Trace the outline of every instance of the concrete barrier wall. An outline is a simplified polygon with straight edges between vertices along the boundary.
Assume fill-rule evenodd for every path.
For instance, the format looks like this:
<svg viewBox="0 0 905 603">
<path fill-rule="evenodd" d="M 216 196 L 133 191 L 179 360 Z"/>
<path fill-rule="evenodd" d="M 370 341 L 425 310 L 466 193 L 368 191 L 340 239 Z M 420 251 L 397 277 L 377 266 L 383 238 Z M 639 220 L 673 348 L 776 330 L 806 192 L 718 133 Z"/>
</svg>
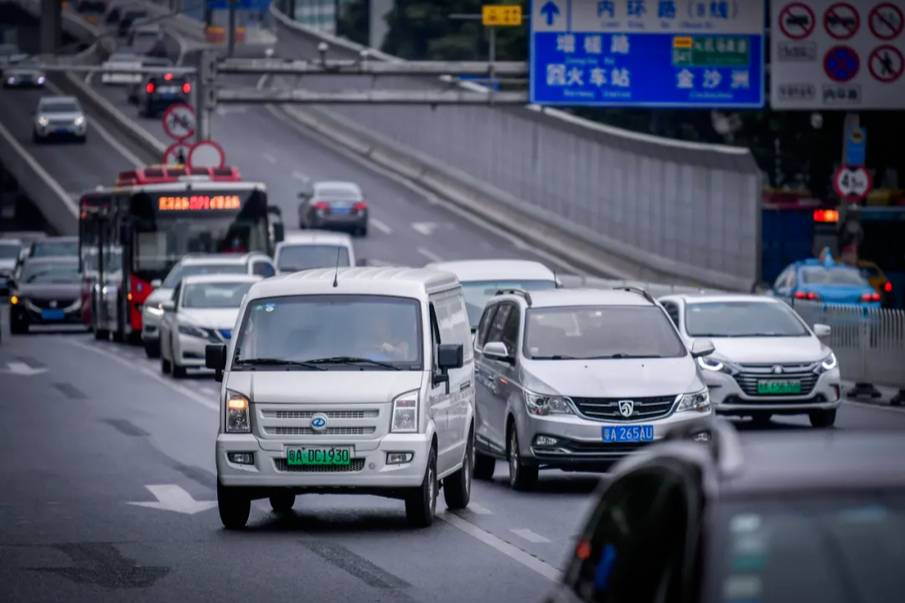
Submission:
<svg viewBox="0 0 905 603">
<path fill-rule="evenodd" d="M 760 251 L 759 172 L 748 150 L 731 147 L 688 143 L 632 133 L 579 119 L 559 111 L 510 107 L 458 106 L 347 106 L 316 107 L 317 112 L 363 129 L 373 143 L 389 142 L 395 152 L 408 153 L 408 160 L 421 162 L 483 192 L 485 197 L 520 211 L 575 238 L 637 266 L 638 275 L 667 275 L 698 283 L 732 289 L 748 290 L 758 280 Z M 332 58 L 357 57 L 363 48 L 292 22 L 274 8 L 278 31 L 280 57 L 315 57 L 317 42 L 328 41 Z M 321 89 L 349 86 L 333 78 L 306 77 L 302 86 Z M 383 85 L 417 87 L 445 85 L 438 80 L 413 82 L 412 78 L 394 78 Z M 381 53 L 370 53 L 373 60 L 398 60 Z"/>
</svg>

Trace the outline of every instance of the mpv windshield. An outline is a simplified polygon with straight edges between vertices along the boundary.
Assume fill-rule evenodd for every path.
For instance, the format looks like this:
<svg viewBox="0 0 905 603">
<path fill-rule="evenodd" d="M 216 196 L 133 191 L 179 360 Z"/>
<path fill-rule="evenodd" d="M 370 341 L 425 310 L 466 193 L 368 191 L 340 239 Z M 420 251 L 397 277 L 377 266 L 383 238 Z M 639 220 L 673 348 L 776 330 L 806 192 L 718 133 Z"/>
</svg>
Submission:
<svg viewBox="0 0 905 603">
<path fill-rule="evenodd" d="M 419 303 L 412 299 L 370 295 L 299 295 L 254 300 L 248 304 L 237 341 L 232 370 L 309 370 L 316 368 L 336 370 L 420 370 L 422 365 L 421 314 Z"/>
<path fill-rule="evenodd" d="M 241 282 L 237 283 L 198 283 L 187 285 L 182 298 L 182 306 L 186 308 L 197 309 L 203 308 L 216 309 L 238 308 L 252 283 L 248 282 Z"/>
<path fill-rule="evenodd" d="M 808 332 L 792 310 L 783 303 L 741 302 L 712 302 L 688 304 L 685 316 L 687 334 L 694 337 L 766 337 L 807 336 Z"/>
<path fill-rule="evenodd" d="M 328 245 L 289 245 L 281 248 L 277 268 L 281 271 L 288 272 L 299 271 L 316 268 L 340 266 L 345 268 L 351 264 L 348 251 L 344 246 Z"/>
<path fill-rule="evenodd" d="M 686 349 L 671 325 L 668 318 L 657 306 L 598 306 L 594 307 L 566 307 L 534 308 L 527 310 L 524 352 L 525 356 L 537 360 L 648 358 L 679 357 L 686 355 Z"/>
<path fill-rule="evenodd" d="M 549 280 L 494 280 L 490 281 L 479 281 L 461 282 L 471 329 L 476 329 L 480 321 L 486 302 L 501 289 L 522 289 L 530 291 L 554 289 L 556 285 L 555 281 Z"/>
</svg>

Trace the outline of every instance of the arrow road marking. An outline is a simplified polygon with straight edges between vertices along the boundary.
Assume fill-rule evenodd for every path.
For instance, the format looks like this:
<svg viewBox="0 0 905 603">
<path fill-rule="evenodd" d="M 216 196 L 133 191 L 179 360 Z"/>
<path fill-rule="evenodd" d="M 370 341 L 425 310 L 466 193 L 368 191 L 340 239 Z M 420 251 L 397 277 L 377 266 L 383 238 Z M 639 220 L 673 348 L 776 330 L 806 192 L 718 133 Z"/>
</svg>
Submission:
<svg viewBox="0 0 905 603">
<path fill-rule="evenodd" d="M 7 362 L 7 369 L 2 372 L 18 375 L 27 376 L 33 376 L 47 372 L 47 368 L 35 368 L 30 366 L 24 362 L 12 361 Z"/>
<path fill-rule="evenodd" d="M 145 487 L 157 498 L 157 502 L 128 502 L 127 504 L 143 507 L 192 515 L 212 508 L 217 505 L 217 501 L 196 501 L 187 491 L 175 484 L 145 485 Z"/>
<path fill-rule="evenodd" d="M 415 222 L 411 224 L 412 228 L 421 234 L 428 237 L 432 235 L 434 231 L 437 227 L 437 224 L 433 222 Z"/>
</svg>

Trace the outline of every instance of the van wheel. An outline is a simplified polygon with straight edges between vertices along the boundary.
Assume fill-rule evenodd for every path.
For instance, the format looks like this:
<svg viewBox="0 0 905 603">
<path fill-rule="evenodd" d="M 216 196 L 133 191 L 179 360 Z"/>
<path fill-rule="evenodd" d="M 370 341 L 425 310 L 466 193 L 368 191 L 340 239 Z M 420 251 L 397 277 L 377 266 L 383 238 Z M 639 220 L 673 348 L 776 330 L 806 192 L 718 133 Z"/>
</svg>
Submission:
<svg viewBox="0 0 905 603">
<path fill-rule="evenodd" d="M 828 410 L 817 410 L 809 412 L 809 419 L 812 426 L 816 428 L 828 428 L 833 426 L 835 422 L 837 412 L 836 409 L 830 409 Z"/>
<path fill-rule="evenodd" d="M 250 498 L 241 492 L 239 488 L 231 488 L 223 486 L 218 482 L 217 489 L 218 509 L 221 521 L 226 529 L 233 530 L 243 529 L 246 525 L 250 514 Z"/>
<path fill-rule="evenodd" d="M 444 479 L 443 486 L 445 501 L 448 508 L 453 510 L 466 508 L 469 502 L 471 490 L 471 482 L 473 473 L 474 461 L 474 446 L 472 434 L 469 432 L 469 437 L 463 460 L 462 467 L 456 472 Z"/>
<path fill-rule="evenodd" d="M 171 362 L 161 355 L 161 373 L 166 375 L 171 373 L 172 367 Z"/>
<path fill-rule="evenodd" d="M 476 452 L 474 470 L 474 478 L 481 480 L 492 480 L 495 471 L 496 461 L 494 457 L 484 454 L 480 452 Z"/>
<path fill-rule="evenodd" d="M 438 484 L 436 470 L 436 451 L 432 448 L 429 456 L 424 478 L 421 485 L 410 492 L 405 499 L 406 516 L 409 523 L 412 527 L 428 527 L 432 524 L 436 508 Z"/>
<path fill-rule="evenodd" d="M 270 496 L 269 500 L 273 511 L 278 514 L 286 514 L 292 511 L 296 497 L 293 493 L 285 492 Z"/>
<path fill-rule="evenodd" d="M 510 486 L 517 490 L 528 490 L 532 488 L 536 482 L 538 477 L 538 468 L 534 466 L 526 464 L 521 458 L 516 426 L 512 424 L 509 442 L 509 449 L 508 453 L 509 461 L 509 478 Z"/>
</svg>

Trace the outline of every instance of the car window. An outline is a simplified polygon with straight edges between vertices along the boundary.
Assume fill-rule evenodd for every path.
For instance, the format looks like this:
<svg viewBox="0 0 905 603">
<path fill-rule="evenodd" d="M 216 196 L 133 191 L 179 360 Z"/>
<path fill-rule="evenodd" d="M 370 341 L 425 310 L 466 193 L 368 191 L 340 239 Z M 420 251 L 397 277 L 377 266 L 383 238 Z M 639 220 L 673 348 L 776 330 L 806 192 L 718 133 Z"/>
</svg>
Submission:
<svg viewBox="0 0 905 603">
<path fill-rule="evenodd" d="M 76 256 L 78 252 L 78 243 L 75 241 L 47 241 L 34 243 L 31 250 L 31 257 L 48 257 L 71 256 Z"/>
<path fill-rule="evenodd" d="M 791 272 L 791 268 L 785 268 L 776 279 L 774 283 L 774 289 L 781 289 L 787 286 L 789 286 L 788 279 Z"/>
<path fill-rule="evenodd" d="M 436 295 L 431 304 L 434 311 L 442 343 L 463 344 L 463 360 L 468 363 L 473 357 L 473 351 L 471 345 L 470 331 L 464 309 L 464 302 L 460 290 L 453 290 Z"/>
<path fill-rule="evenodd" d="M 494 317 L 487 336 L 487 342 L 502 342 L 502 333 L 508 319 L 509 314 L 513 308 L 513 304 L 509 303 L 500 304 L 500 305 Z"/>
<path fill-rule="evenodd" d="M 252 270 L 253 274 L 267 278 L 274 276 L 276 272 L 273 266 L 270 262 L 262 261 L 258 261 L 253 264 Z"/>
<path fill-rule="evenodd" d="M 501 335 L 501 340 L 507 347 L 507 349 L 514 353 L 517 348 L 518 338 L 519 340 L 520 313 L 518 307 L 513 305 L 510 309 Z"/>
<path fill-rule="evenodd" d="M 16 259 L 20 252 L 20 245 L 0 244 L 0 259 Z"/>
<path fill-rule="evenodd" d="M 350 259 L 348 249 L 344 246 L 325 244 L 305 244 L 303 245 L 285 245 L 281 247 L 277 260 L 277 268 L 282 272 L 292 272 L 310 269 L 339 266 L 344 267 L 350 266 Z"/>
<path fill-rule="evenodd" d="M 769 337 L 805 336 L 809 334 L 804 325 L 792 309 L 783 303 L 778 303 L 755 301 L 734 301 L 730 302 L 698 302 L 686 304 L 685 317 L 687 334 L 694 337 Z"/>
<path fill-rule="evenodd" d="M 674 302 L 666 301 L 661 303 L 662 305 L 675 326 L 679 329 L 679 311 L 678 304 Z"/>
<path fill-rule="evenodd" d="M 499 290 L 510 289 L 522 289 L 530 291 L 554 289 L 556 285 L 555 280 L 486 280 L 484 281 L 466 281 L 462 283 L 469 320 L 472 328 L 476 327 L 481 317 L 485 305 Z"/>
<path fill-rule="evenodd" d="M 494 304 L 494 305 L 487 307 L 484 311 L 481 318 L 477 333 L 477 341 L 479 348 L 483 346 L 486 341 L 490 328 L 493 322 L 493 318 L 500 304 Z"/>
<path fill-rule="evenodd" d="M 252 283 L 248 282 L 241 282 L 237 283 L 195 283 L 186 285 L 181 299 L 182 307 L 193 309 L 215 309 L 238 308 Z"/>
<path fill-rule="evenodd" d="M 318 188 L 316 195 L 318 199 L 326 200 L 349 201 L 356 201 L 361 200 L 362 195 L 357 190 L 350 188 Z"/>
<path fill-rule="evenodd" d="M 839 267 L 829 267 L 807 266 L 800 270 L 802 283 L 811 285 L 815 284 L 867 286 L 865 279 L 857 270 L 849 268 Z"/>
</svg>

